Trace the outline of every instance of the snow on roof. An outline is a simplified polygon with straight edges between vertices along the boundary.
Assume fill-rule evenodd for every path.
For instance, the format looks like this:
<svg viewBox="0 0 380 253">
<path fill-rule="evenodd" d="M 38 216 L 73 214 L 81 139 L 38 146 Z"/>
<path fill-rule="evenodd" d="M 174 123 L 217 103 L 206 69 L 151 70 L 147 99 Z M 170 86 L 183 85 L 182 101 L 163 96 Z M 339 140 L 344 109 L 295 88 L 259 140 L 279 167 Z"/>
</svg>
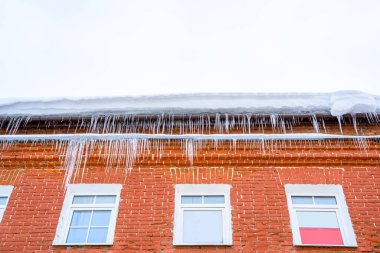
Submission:
<svg viewBox="0 0 380 253">
<path fill-rule="evenodd" d="M 264 114 L 277 113 L 290 114 L 313 113 L 329 113 L 334 116 L 338 116 L 346 114 L 369 113 L 380 113 L 380 96 L 368 94 L 358 91 L 339 91 L 331 93 L 226 93 L 161 95 L 151 96 L 129 97 L 81 98 L 48 98 L 40 99 L 36 98 L 20 99 L 0 99 L 0 116 L 51 116 L 68 115 L 72 116 L 104 114 L 150 114 L 173 113 L 173 114 L 219 112 L 220 113 L 251 113 Z"/>
</svg>

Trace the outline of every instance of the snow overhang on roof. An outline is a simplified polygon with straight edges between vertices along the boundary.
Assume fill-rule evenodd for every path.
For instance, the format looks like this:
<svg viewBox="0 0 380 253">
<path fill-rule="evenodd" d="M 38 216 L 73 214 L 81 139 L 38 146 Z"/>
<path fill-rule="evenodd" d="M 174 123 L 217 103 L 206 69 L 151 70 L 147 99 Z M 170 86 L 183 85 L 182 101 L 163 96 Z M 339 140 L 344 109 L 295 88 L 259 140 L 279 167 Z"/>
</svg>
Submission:
<svg viewBox="0 0 380 253">
<path fill-rule="evenodd" d="M 23 99 L 0 99 L 0 116 L 87 116 L 103 114 L 160 114 L 164 113 L 177 114 L 216 113 L 242 113 L 265 114 L 277 113 L 282 114 L 330 114 L 333 116 L 338 116 L 348 114 L 371 113 L 380 113 L 380 96 L 365 93 L 357 91 L 341 91 L 330 93 L 257 93 L 193 94 L 162 95 L 152 96 L 128 97 L 88 98 L 49 98 L 39 99 L 35 98 Z"/>
</svg>

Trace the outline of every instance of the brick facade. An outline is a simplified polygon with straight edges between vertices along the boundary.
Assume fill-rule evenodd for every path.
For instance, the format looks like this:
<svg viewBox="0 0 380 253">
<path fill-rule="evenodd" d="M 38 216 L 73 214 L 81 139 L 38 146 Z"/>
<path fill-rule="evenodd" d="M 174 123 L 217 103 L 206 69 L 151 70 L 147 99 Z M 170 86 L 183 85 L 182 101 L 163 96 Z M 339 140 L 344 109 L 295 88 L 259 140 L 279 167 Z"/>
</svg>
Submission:
<svg viewBox="0 0 380 253">
<path fill-rule="evenodd" d="M 287 143 L 286 148 L 275 148 L 270 152 L 264 153 L 243 143 L 237 144 L 236 151 L 232 151 L 230 145 L 221 143 L 217 149 L 207 146 L 198 152 L 191 167 L 179 144 L 174 142 L 167 144 L 161 157 L 157 158 L 154 152 L 136 161 L 132 171 L 105 169 L 105 160 L 94 155 L 87 160 L 86 169 L 79 171 L 72 183 L 122 183 L 121 199 L 117 221 L 114 244 L 110 246 L 52 246 L 65 193 L 64 178 L 65 172 L 62 168 L 62 158 L 51 143 L 28 144 L 16 144 L 2 150 L 0 154 L 0 185 L 15 185 L 14 189 L 0 226 L 0 252 L 177 252 L 358 252 L 380 252 L 380 169 L 379 142 L 369 142 L 366 151 L 361 150 L 351 141 L 333 141 L 328 143 L 312 142 Z M 330 247 L 293 247 L 289 217 L 284 186 L 286 184 L 340 184 L 343 188 L 358 244 L 358 248 Z M 173 246 L 174 185 L 185 184 L 231 184 L 231 192 L 233 246 Z"/>
</svg>

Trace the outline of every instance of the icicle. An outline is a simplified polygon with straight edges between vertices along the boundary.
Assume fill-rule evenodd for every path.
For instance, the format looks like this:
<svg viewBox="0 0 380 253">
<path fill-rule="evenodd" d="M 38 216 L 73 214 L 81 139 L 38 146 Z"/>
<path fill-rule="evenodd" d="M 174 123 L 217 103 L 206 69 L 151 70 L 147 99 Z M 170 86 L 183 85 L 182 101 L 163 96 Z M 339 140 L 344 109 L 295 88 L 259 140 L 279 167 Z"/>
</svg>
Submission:
<svg viewBox="0 0 380 253">
<path fill-rule="evenodd" d="M 273 131 L 275 132 L 277 127 L 278 121 L 278 115 L 276 114 L 270 114 L 270 119 Z"/>
<path fill-rule="evenodd" d="M 314 129 L 316 133 L 319 133 L 320 132 L 319 127 L 319 126 L 316 115 L 314 114 L 313 113 L 311 117 L 312 119 L 312 124 Z"/>
<path fill-rule="evenodd" d="M 355 146 L 356 146 L 360 149 L 366 152 L 368 148 L 368 145 L 366 139 L 360 138 L 356 138 L 358 139 L 354 139 Z"/>
<path fill-rule="evenodd" d="M 215 129 L 217 133 L 223 133 L 223 129 L 220 118 L 220 114 L 218 113 L 217 113 L 215 115 L 214 129 Z"/>
<path fill-rule="evenodd" d="M 247 125 L 248 132 L 250 135 L 251 131 L 251 116 L 253 115 L 249 114 L 246 114 L 247 122 L 246 126 Z"/>
<path fill-rule="evenodd" d="M 341 134 L 343 134 L 342 124 L 341 119 L 342 121 L 342 116 L 340 115 L 338 115 L 337 118 L 340 130 Z"/>
<path fill-rule="evenodd" d="M 327 133 L 327 131 L 324 120 L 325 119 L 321 118 L 322 126 L 324 130 L 325 133 Z"/>
<path fill-rule="evenodd" d="M 95 115 L 91 117 L 90 128 L 90 132 L 94 133 L 98 133 L 97 127 L 98 117 L 99 116 Z"/>
<path fill-rule="evenodd" d="M 234 139 L 232 141 L 234 153 L 236 154 L 236 149 L 237 141 L 238 140 Z"/>
<path fill-rule="evenodd" d="M 266 146 L 265 148 L 266 144 L 264 139 L 262 139 L 261 142 L 261 150 L 260 151 L 264 154 L 266 154 Z"/>
<path fill-rule="evenodd" d="M 229 125 L 229 129 L 234 129 L 235 127 L 235 116 L 233 115 L 231 115 L 231 120 Z"/>
<path fill-rule="evenodd" d="M 191 139 L 186 139 L 186 156 L 190 163 L 190 166 L 193 166 L 194 153 L 194 149 L 193 140 Z"/>
<path fill-rule="evenodd" d="M 356 115 L 354 114 L 350 115 L 352 116 L 353 125 L 356 135 L 358 135 L 357 124 Z"/>
<path fill-rule="evenodd" d="M 225 115 L 225 131 L 228 132 L 229 132 L 229 120 L 227 112 Z"/>
<path fill-rule="evenodd" d="M 21 117 L 15 117 L 10 119 L 7 126 L 6 131 L 7 134 L 12 135 L 16 134 L 17 131 L 19 127 L 24 119 L 24 117 L 20 116 Z M 28 118 L 28 117 L 26 118 L 27 120 Z"/>
<path fill-rule="evenodd" d="M 65 178 L 65 184 L 66 186 L 70 183 L 74 173 L 76 173 L 77 169 L 78 167 L 79 169 L 82 159 L 83 151 L 85 142 L 82 140 L 74 140 L 70 141 L 68 146 L 66 150 L 66 156 L 65 160 L 64 165 L 63 165 L 66 171 Z"/>
<path fill-rule="evenodd" d="M 373 123 L 373 114 L 371 113 L 365 113 L 368 123 L 371 124 Z"/>
<path fill-rule="evenodd" d="M 126 168 L 130 170 L 131 170 L 136 159 L 138 155 L 138 149 L 137 147 L 138 143 L 136 139 L 130 139 L 132 140 L 128 140 L 127 145 L 127 159 Z"/>
<path fill-rule="evenodd" d="M 286 134 L 286 127 L 284 119 L 280 118 L 280 123 L 283 135 L 284 134 Z"/>
</svg>

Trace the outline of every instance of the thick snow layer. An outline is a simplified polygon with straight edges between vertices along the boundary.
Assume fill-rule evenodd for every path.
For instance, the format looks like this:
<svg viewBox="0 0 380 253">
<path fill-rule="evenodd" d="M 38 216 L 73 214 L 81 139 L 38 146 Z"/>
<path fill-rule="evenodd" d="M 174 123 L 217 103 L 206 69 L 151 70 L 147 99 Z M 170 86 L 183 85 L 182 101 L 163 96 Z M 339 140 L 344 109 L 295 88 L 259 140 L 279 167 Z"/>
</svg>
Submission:
<svg viewBox="0 0 380 253">
<path fill-rule="evenodd" d="M 347 92 L 342 92 L 336 93 L 331 95 L 331 104 L 330 113 L 335 116 L 342 115 L 350 113 L 350 114 L 365 113 L 373 113 L 380 110 L 380 101 L 379 97 L 371 96 L 367 94 L 363 93 L 351 92 L 345 91 Z"/>
<path fill-rule="evenodd" d="M 334 116 L 338 116 L 346 114 L 367 113 L 380 113 L 380 96 L 372 95 L 357 91 L 341 91 L 332 93 L 259 93 L 255 94 L 249 93 L 215 94 L 192 94 L 128 97 L 88 98 L 59 98 L 39 99 L 35 98 L 23 99 L 0 99 L 0 116 L 19 116 L 77 115 L 116 114 L 144 114 L 171 113 L 175 114 L 190 113 L 205 113 L 209 112 L 230 113 L 256 113 L 261 114 L 280 113 L 289 114 L 312 113 L 330 113 Z"/>
</svg>

